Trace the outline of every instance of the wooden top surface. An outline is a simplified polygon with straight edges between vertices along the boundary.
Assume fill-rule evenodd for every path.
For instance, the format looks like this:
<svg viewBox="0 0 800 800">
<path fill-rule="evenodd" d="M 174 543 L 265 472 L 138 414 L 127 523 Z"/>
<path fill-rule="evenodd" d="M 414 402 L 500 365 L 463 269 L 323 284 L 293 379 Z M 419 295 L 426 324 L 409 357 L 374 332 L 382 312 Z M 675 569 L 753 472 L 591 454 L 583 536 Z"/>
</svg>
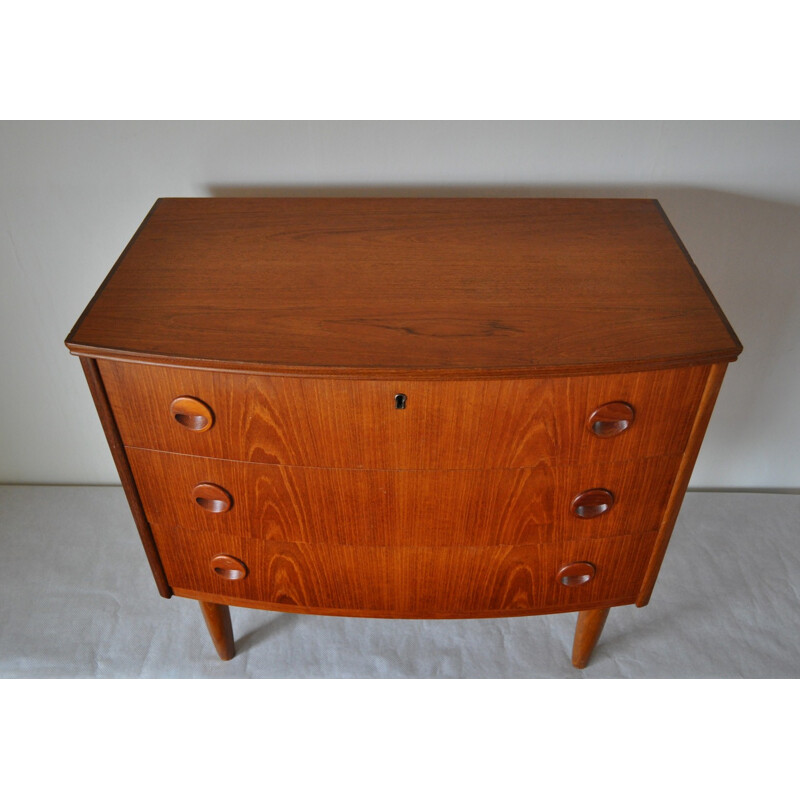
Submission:
<svg viewBox="0 0 800 800">
<path fill-rule="evenodd" d="M 69 349 L 80 354 L 200 367 L 315 375 L 384 375 L 417 373 L 433 376 L 560 374 L 666 367 L 734 359 L 742 348 L 657 204 L 653 200 L 317 198 L 180 199 L 159 199 L 66 341 Z"/>
</svg>

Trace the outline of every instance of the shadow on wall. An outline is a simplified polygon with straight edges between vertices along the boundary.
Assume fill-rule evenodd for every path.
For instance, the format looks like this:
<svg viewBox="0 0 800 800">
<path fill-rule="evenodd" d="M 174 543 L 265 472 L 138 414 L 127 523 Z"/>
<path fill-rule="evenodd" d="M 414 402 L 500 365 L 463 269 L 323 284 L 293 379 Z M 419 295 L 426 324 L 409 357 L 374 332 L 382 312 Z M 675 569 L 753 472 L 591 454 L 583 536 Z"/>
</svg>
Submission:
<svg viewBox="0 0 800 800">
<path fill-rule="evenodd" d="M 658 199 L 742 342 L 745 352 L 729 369 L 691 483 L 691 488 L 737 487 L 754 489 L 793 490 L 800 488 L 800 426 L 796 423 L 793 399 L 800 396 L 800 206 L 738 194 L 692 187 L 644 184 L 552 186 L 498 185 L 399 185 L 395 186 L 341 185 L 316 186 L 210 185 L 205 188 L 212 197 L 340 196 L 409 197 L 642 197 Z"/>
</svg>

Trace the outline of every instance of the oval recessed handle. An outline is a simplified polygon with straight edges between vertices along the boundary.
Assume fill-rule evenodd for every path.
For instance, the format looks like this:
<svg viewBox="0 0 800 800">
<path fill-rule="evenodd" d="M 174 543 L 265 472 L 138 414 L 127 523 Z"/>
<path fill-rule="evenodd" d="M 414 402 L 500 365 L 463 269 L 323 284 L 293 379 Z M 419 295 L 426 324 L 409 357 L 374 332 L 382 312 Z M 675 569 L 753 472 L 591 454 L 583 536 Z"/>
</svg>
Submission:
<svg viewBox="0 0 800 800">
<path fill-rule="evenodd" d="M 223 513 L 228 511 L 232 505 L 232 497 L 224 488 L 212 483 L 200 483 L 193 488 L 192 496 L 198 506 L 210 513 Z"/>
<path fill-rule="evenodd" d="M 594 435 L 600 438 L 610 438 L 623 433 L 630 428 L 635 419 L 635 409 L 629 404 L 622 401 L 607 403 L 597 408 L 590 416 L 588 422 L 589 428 Z"/>
<path fill-rule="evenodd" d="M 557 575 L 558 582 L 566 586 L 571 587 L 581 585 L 589 582 L 594 576 L 596 572 L 595 566 L 588 562 L 575 562 L 561 568 Z"/>
<path fill-rule="evenodd" d="M 226 580 L 232 581 L 244 579 L 248 573 L 248 568 L 242 561 L 232 556 L 225 554 L 218 554 L 212 558 L 210 564 L 213 571 L 216 575 Z"/>
<path fill-rule="evenodd" d="M 174 421 L 186 429 L 195 432 L 204 432 L 212 427 L 214 420 L 213 412 L 209 406 L 196 398 L 186 396 L 182 396 L 174 399 L 170 405 L 170 413 Z"/>
<path fill-rule="evenodd" d="M 614 497 L 612 493 L 606 489 L 600 488 L 594 488 L 582 492 L 574 498 L 571 504 L 571 511 L 576 516 L 585 519 L 589 519 L 597 517 L 607 512 L 613 507 L 614 501 Z"/>
</svg>

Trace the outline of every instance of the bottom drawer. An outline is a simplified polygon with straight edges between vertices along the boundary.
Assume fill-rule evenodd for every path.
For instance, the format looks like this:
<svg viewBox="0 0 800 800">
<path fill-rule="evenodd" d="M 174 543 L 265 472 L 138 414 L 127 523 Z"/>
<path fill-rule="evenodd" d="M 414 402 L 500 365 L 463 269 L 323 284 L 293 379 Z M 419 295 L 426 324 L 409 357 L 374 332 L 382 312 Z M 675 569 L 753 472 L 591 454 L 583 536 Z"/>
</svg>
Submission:
<svg viewBox="0 0 800 800">
<path fill-rule="evenodd" d="M 523 615 L 634 602 L 652 551 L 655 533 L 551 544 L 479 547 L 390 547 L 311 544 L 240 539 L 184 529 L 155 526 L 154 534 L 170 585 L 178 595 L 279 610 L 348 615 L 419 618 Z M 562 574 L 564 568 L 574 564 L 573 574 Z"/>
</svg>

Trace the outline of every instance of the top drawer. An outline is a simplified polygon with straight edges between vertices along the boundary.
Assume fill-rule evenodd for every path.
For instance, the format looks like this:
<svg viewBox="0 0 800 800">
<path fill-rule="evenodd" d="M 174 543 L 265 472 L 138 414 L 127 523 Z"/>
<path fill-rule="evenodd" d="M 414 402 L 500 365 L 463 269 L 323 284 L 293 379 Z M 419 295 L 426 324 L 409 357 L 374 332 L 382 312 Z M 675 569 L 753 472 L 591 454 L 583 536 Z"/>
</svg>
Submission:
<svg viewBox="0 0 800 800">
<path fill-rule="evenodd" d="M 194 370 L 102 360 L 98 364 L 123 442 L 129 446 L 244 461 L 297 466 L 402 469 L 435 469 L 529 467 L 556 459 L 570 461 L 617 461 L 683 451 L 709 369 L 705 366 L 662 371 L 546 379 L 476 380 L 377 380 L 280 377 Z M 398 408 L 398 394 L 405 396 L 404 408 Z M 191 401 L 175 404 L 177 398 L 189 398 L 203 405 Z"/>
</svg>

